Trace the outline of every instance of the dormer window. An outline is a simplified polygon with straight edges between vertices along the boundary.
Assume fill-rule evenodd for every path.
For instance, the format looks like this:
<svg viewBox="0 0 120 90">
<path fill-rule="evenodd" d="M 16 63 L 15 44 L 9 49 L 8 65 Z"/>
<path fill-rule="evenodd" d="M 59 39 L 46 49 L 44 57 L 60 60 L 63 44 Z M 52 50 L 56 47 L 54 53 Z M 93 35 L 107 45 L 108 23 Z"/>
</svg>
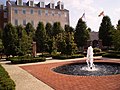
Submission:
<svg viewBox="0 0 120 90">
<path fill-rule="evenodd" d="M 34 5 L 34 0 L 29 0 L 27 3 L 27 5 L 33 7 Z"/>
<path fill-rule="evenodd" d="M 59 9 L 63 10 L 64 8 L 64 3 L 59 1 L 57 3 L 58 10 Z"/>
<path fill-rule="evenodd" d="M 45 8 L 45 2 L 41 1 L 43 2 L 40 2 L 38 3 L 39 7 Z"/>
<path fill-rule="evenodd" d="M 23 1 L 21 0 L 17 0 L 16 3 L 17 1 L 17 5 L 23 5 Z"/>
<path fill-rule="evenodd" d="M 44 2 L 41 2 L 41 7 L 44 7 L 45 6 Z"/>
</svg>

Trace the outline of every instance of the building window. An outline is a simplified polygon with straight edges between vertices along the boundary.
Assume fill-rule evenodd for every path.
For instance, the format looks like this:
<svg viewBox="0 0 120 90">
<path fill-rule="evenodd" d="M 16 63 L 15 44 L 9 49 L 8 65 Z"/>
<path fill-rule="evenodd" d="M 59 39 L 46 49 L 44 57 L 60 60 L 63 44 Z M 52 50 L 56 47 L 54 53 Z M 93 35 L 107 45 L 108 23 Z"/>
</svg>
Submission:
<svg viewBox="0 0 120 90">
<path fill-rule="evenodd" d="M 5 27 L 7 24 L 8 23 L 4 23 L 4 29 Z"/>
<path fill-rule="evenodd" d="M 48 10 L 45 10 L 45 13 L 47 17 L 48 15 Z"/>
<path fill-rule="evenodd" d="M 23 24 L 25 27 L 26 23 L 26 20 L 23 20 Z"/>
<path fill-rule="evenodd" d="M 4 18 L 7 18 L 7 12 L 4 12 Z"/>
<path fill-rule="evenodd" d="M 34 21 L 32 19 L 31 24 L 34 25 Z"/>
<path fill-rule="evenodd" d="M 30 6 L 34 6 L 34 2 L 32 1 L 30 1 Z"/>
<path fill-rule="evenodd" d="M 23 14 L 26 14 L 26 10 L 24 8 L 23 10 Z"/>
<path fill-rule="evenodd" d="M 53 10 L 52 12 L 52 16 L 54 16 L 55 12 Z"/>
<path fill-rule="evenodd" d="M 16 18 L 15 20 L 15 24 L 17 27 L 18 23 L 18 20 Z"/>
<path fill-rule="evenodd" d="M 18 10 L 16 9 L 14 9 L 14 13 L 17 14 L 18 14 Z"/>
<path fill-rule="evenodd" d="M 40 10 L 38 10 L 38 14 L 41 15 L 42 13 L 42 11 Z"/>
<path fill-rule="evenodd" d="M 65 17 L 67 17 L 67 13 L 65 13 Z"/>
<path fill-rule="evenodd" d="M 41 2 L 41 7 L 44 7 L 44 2 Z"/>
<path fill-rule="evenodd" d="M 17 0 L 17 5 L 23 5 L 22 0 Z"/>
<path fill-rule="evenodd" d="M 33 10 L 32 8 L 30 11 L 30 12 L 32 15 L 34 11 Z"/>
<path fill-rule="evenodd" d="M 61 12 L 58 12 L 59 18 L 61 16 Z"/>
<path fill-rule="evenodd" d="M 61 5 L 61 9 L 63 10 L 64 9 L 64 5 Z"/>
</svg>

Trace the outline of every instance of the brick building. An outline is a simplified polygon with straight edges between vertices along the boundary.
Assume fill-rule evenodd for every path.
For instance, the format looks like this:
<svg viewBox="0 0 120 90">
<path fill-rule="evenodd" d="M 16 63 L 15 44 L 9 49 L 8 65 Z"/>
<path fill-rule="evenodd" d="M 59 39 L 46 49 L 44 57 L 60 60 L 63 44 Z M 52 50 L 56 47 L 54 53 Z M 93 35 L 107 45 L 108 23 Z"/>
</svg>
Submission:
<svg viewBox="0 0 120 90">
<path fill-rule="evenodd" d="M 0 28 L 3 29 L 4 27 L 8 22 L 11 23 L 16 26 L 18 25 L 22 25 L 25 26 L 29 21 L 34 27 L 35 28 L 36 28 L 39 22 L 40 21 L 44 23 L 44 25 L 48 22 L 52 24 L 55 22 L 60 22 L 62 27 L 67 24 L 68 26 L 69 24 L 69 10 L 65 9 L 64 8 L 64 3 L 59 1 L 58 0 L 56 7 L 54 2 L 51 2 L 47 5 L 44 4 L 46 3 L 42 0 L 36 4 L 35 5 L 34 0 L 28 0 L 28 2 L 23 2 L 23 0 L 19 0 L 13 1 L 8 0 L 6 3 L 6 6 L 1 5 L 0 10 Z"/>
</svg>

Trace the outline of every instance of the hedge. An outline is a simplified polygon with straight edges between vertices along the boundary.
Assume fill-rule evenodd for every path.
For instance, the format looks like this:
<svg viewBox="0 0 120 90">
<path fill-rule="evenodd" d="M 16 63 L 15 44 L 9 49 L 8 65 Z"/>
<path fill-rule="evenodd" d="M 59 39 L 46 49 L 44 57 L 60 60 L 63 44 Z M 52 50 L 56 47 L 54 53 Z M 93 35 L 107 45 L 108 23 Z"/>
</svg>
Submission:
<svg viewBox="0 0 120 90">
<path fill-rule="evenodd" d="M 81 54 L 75 54 L 73 55 L 60 55 L 52 56 L 53 59 L 68 59 L 81 58 L 85 56 Z"/>
<path fill-rule="evenodd" d="M 20 57 L 12 57 L 8 58 L 9 62 L 10 60 L 12 64 L 19 64 L 30 63 L 37 62 L 41 62 L 47 60 L 43 57 L 29 57 L 31 56 L 27 57 L 22 57 L 18 56 Z"/>
<path fill-rule="evenodd" d="M 10 77 L 3 67 L 0 65 L 0 90 L 15 90 L 15 83 L 14 82 Z"/>
<path fill-rule="evenodd" d="M 102 57 L 115 58 L 120 58 L 120 54 L 112 53 L 106 53 L 102 55 Z"/>
</svg>

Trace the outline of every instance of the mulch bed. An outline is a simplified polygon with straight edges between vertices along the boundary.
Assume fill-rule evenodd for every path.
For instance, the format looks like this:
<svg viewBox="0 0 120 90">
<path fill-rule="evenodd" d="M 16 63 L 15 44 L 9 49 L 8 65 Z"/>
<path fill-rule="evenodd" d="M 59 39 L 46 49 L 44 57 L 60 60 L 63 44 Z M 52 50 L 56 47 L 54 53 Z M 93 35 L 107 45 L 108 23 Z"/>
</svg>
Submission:
<svg viewBox="0 0 120 90">
<path fill-rule="evenodd" d="M 32 65 L 24 66 L 20 66 L 20 67 L 28 72 L 38 79 L 42 81 L 51 87 L 56 90 L 120 90 L 120 74 L 116 75 L 102 76 L 80 76 L 66 75 L 57 73 L 52 71 L 51 69 L 65 64 L 74 63 L 79 61 L 72 61 L 70 62 L 62 62 L 56 63 L 42 64 Z M 115 62 L 120 63 L 120 60 L 113 61 L 111 60 L 99 60 L 97 61 L 96 59 L 96 62 Z M 81 61 L 78 62 L 80 63 L 84 62 L 83 60 Z"/>
</svg>

